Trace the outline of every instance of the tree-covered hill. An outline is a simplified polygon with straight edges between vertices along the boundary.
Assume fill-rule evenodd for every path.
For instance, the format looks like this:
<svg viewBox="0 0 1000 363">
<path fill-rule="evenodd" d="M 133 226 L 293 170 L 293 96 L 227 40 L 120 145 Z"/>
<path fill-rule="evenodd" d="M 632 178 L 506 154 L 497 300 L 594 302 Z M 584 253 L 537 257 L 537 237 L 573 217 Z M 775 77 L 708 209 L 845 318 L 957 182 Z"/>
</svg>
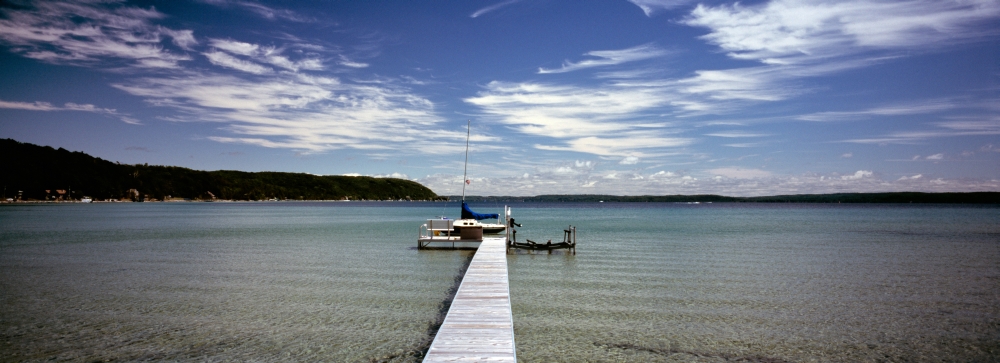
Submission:
<svg viewBox="0 0 1000 363">
<path fill-rule="evenodd" d="M 431 190 L 418 183 L 404 179 L 343 176 L 320 176 L 301 173 L 221 171 L 200 171 L 180 167 L 118 164 L 82 153 L 18 142 L 10 139 L 2 139 L 0 143 L 1 164 L 0 177 L 7 197 L 17 197 L 20 190 L 21 199 L 45 200 L 59 197 L 68 198 L 71 190 L 74 200 L 86 195 L 98 200 L 148 198 L 162 200 L 168 197 L 198 199 L 263 200 L 271 198 L 301 200 L 401 200 L 431 200 L 439 198 Z M 59 194 L 58 190 L 65 190 L 67 194 Z"/>
</svg>

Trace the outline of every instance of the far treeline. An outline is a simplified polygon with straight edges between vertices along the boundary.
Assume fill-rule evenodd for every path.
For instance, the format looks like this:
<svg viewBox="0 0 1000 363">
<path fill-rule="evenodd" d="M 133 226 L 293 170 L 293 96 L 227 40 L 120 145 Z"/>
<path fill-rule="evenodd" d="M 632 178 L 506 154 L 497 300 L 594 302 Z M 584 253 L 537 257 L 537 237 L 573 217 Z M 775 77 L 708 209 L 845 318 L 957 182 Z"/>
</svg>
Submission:
<svg viewBox="0 0 1000 363">
<path fill-rule="evenodd" d="M 0 176 L 6 198 L 19 198 L 23 200 L 75 200 L 85 196 L 98 200 L 163 200 L 167 198 L 241 200 L 423 200 L 441 199 L 429 189 L 418 183 L 404 179 L 343 176 L 322 176 L 300 173 L 221 171 L 201 171 L 171 166 L 133 165 L 111 162 L 82 153 L 25 143 L 3 138 L 0 142 L 0 154 L 3 160 Z"/>
<path fill-rule="evenodd" d="M 518 197 L 504 196 L 496 197 L 466 196 L 465 200 L 474 202 L 499 201 L 550 202 L 647 202 L 674 203 L 699 202 L 703 203 L 707 202 L 720 203 L 724 202 L 739 203 L 945 203 L 968 204 L 1000 204 L 1000 192 L 939 193 L 903 192 L 894 192 L 890 193 L 858 193 L 812 194 L 768 196 L 752 197 L 731 197 L 715 195 L 686 195 L 640 196 L 586 195 L 543 195 L 531 197 Z M 461 197 L 450 197 L 456 199 Z"/>
</svg>

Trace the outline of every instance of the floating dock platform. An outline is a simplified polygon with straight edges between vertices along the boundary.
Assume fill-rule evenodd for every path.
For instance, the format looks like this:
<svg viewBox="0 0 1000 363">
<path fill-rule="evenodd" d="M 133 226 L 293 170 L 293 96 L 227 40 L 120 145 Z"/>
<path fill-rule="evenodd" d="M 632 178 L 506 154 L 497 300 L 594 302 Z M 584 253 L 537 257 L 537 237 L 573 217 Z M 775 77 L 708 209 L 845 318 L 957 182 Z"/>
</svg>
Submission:
<svg viewBox="0 0 1000 363">
<path fill-rule="evenodd" d="M 507 252 L 507 236 L 483 238 L 469 266 L 443 323 L 429 349 L 423 362 L 516 362 L 516 358 L 506 256 Z"/>
</svg>

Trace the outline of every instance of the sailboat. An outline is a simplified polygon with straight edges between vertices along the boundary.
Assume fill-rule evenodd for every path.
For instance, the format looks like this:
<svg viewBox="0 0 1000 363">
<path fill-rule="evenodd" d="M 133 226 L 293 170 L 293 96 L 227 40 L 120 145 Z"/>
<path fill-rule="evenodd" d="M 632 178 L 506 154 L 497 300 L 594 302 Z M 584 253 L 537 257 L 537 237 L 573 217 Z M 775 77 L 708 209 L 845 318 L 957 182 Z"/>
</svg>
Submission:
<svg viewBox="0 0 1000 363">
<path fill-rule="evenodd" d="M 461 218 L 455 224 L 457 233 L 459 226 L 468 226 L 472 225 L 481 226 L 483 234 L 498 234 L 504 232 L 506 228 L 505 224 L 501 223 L 499 215 L 495 213 L 491 214 L 485 214 L 472 211 L 465 199 L 465 191 L 466 187 L 469 183 L 467 176 L 467 171 L 469 148 L 469 140 L 471 136 L 471 119 L 467 126 L 467 140 L 465 160 L 465 166 L 463 172 L 463 182 Z M 486 219 L 496 219 L 498 223 L 483 223 L 478 221 Z"/>
</svg>

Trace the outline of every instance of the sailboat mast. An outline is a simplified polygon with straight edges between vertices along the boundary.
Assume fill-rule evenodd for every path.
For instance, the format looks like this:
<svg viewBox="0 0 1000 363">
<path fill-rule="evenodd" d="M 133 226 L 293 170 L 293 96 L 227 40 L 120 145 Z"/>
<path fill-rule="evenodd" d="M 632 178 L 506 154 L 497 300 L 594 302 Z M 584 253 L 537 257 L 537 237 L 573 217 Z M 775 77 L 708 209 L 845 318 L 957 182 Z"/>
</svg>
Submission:
<svg viewBox="0 0 1000 363">
<path fill-rule="evenodd" d="M 471 120 L 468 120 L 467 129 L 467 141 L 465 157 L 465 164 L 463 172 L 463 180 L 462 201 L 465 202 L 465 190 L 468 183 L 467 174 L 467 170 L 469 147 L 469 140 L 471 133 Z"/>
</svg>

